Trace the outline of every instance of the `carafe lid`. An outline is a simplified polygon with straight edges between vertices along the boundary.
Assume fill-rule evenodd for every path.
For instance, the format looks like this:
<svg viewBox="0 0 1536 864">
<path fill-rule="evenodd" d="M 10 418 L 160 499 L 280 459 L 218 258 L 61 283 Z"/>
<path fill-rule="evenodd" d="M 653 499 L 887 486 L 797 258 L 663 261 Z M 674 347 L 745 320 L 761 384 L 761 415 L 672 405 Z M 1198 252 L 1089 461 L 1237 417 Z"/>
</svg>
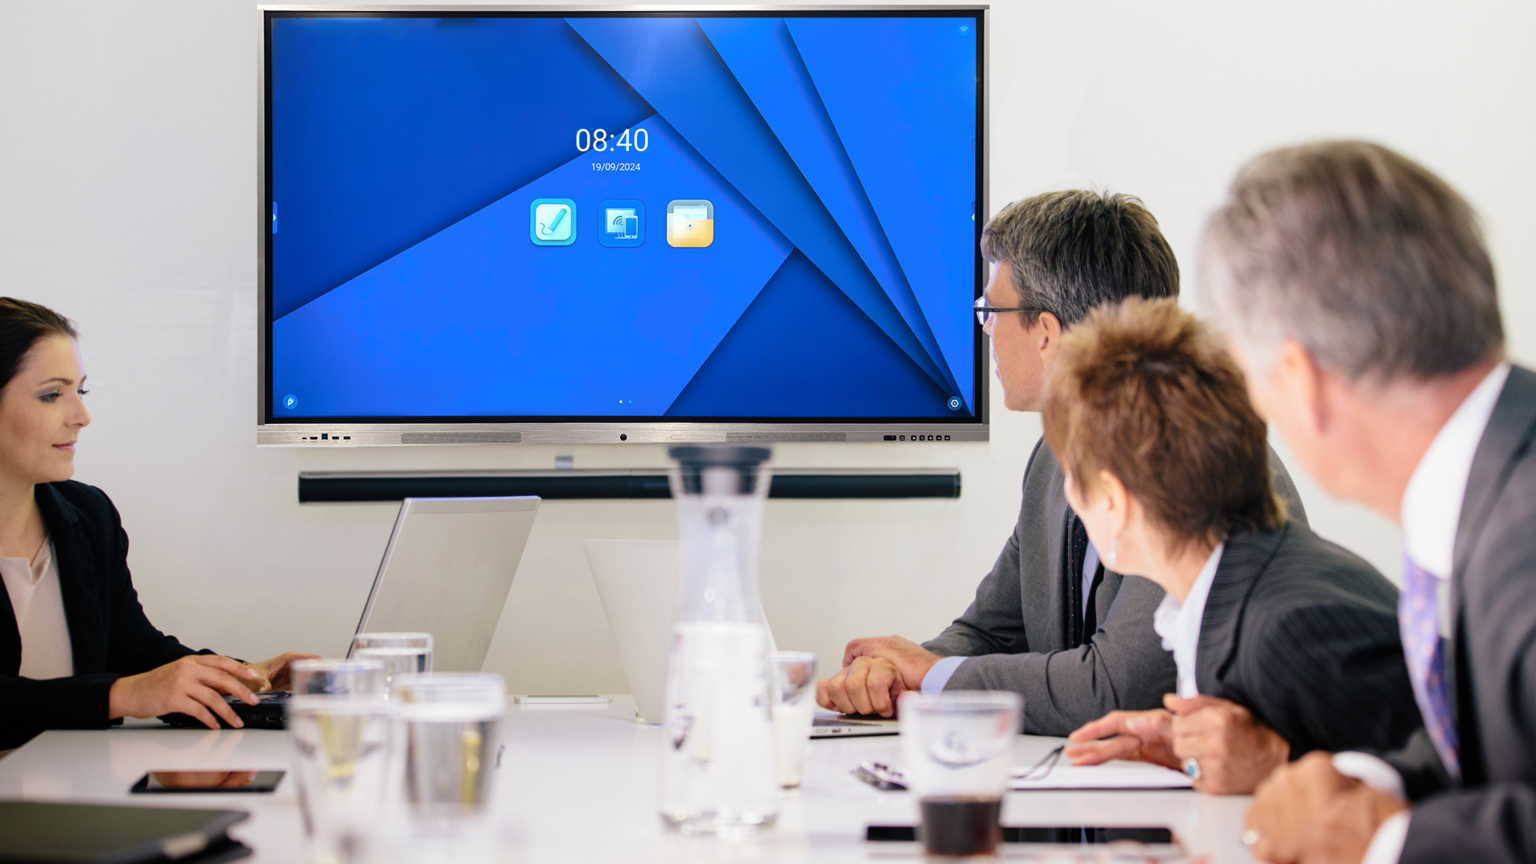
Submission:
<svg viewBox="0 0 1536 864">
<path fill-rule="evenodd" d="M 670 447 L 668 451 L 668 456 L 685 467 L 703 468 L 708 467 L 734 467 L 753 468 L 771 458 L 770 448 L 730 445 L 683 445 Z"/>
<path fill-rule="evenodd" d="M 745 495 L 758 495 L 765 491 L 762 487 L 762 466 L 771 456 L 770 448 L 728 445 L 684 445 L 669 448 L 668 453 L 678 466 L 674 473 L 673 496 L 707 494 Z M 714 479 L 706 483 L 706 475 L 711 475 Z"/>
</svg>

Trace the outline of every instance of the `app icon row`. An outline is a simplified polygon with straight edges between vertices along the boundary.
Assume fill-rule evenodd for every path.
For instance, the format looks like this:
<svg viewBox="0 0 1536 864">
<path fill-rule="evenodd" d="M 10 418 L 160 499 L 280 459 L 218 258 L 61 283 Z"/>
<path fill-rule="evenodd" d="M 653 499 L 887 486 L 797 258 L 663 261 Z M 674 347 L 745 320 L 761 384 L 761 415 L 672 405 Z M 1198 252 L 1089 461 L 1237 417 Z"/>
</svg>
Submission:
<svg viewBox="0 0 1536 864">
<path fill-rule="evenodd" d="M 714 238 L 714 215 L 712 202 L 708 200 L 680 200 L 671 201 L 667 206 L 666 237 L 668 245 L 680 248 L 699 248 L 711 246 Z M 577 234 L 575 201 L 564 198 L 537 198 L 532 201 L 530 215 L 530 236 L 534 244 L 544 246 L 569 246 L 575 242 Z M 600 203 L 598 240 L 604 246 L 618 248 L 641 246 L 645 239 L 645 207 L 639 200 L 617 199 L 604 201 Z"/>
</svg>

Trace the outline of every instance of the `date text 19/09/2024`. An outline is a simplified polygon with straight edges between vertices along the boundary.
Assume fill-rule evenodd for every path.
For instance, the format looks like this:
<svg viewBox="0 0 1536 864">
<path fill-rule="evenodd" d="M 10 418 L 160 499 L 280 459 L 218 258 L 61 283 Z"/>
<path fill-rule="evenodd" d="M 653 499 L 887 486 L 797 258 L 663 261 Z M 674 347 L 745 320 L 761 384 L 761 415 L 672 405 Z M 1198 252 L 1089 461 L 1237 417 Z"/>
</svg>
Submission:
<svg viewBox="0 0 1536 864">
<path fill-rule="evenodd" d="M 591 165 L 592 170 L 598 172 L 626 172 L 641 171 L 641 165 L 637 162 L 593 162 Z"/>
</svg>

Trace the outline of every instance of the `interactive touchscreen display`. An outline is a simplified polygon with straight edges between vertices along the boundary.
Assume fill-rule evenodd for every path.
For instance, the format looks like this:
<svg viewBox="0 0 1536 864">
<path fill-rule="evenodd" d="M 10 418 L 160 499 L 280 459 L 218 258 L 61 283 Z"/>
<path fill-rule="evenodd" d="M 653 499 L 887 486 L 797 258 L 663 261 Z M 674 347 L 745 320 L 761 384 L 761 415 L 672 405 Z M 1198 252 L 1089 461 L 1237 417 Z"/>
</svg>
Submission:
<svg viewBox="0 0 1536 864">
<path fill-rule="evenodd" d="M 267 79 L 267 416 L 273 422 L 310 419 L 766 420 L 903 419 L 976 422 L 981 334 L 972 311 L 982 272 L 978 256 L 980 12 L 763 15 L 501 14 L 497 15 L 269 13 Z"/>
</svg>

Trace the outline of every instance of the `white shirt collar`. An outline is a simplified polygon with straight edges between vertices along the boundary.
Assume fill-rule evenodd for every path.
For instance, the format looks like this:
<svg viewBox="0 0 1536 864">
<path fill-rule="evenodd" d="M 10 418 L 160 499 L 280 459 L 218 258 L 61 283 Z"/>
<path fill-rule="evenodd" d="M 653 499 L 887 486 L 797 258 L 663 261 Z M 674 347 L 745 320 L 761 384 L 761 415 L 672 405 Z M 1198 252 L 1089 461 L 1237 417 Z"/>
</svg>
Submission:
<svg viewBox="0 0 1536 864">
<path fill-rule="evenodd" d="M 1466 398 L 1437 434 L 1412 474 L 1404 493 L 1401 518 L 1406 554 L 1420 567 L 1442 580 L 1448 579 L 1453 568 L 1454 546 L 1465 492 L 1475 454 L 1511 368 L 1508 362 L 1495 366 Z"/>
<path fill-rule="evenodd" d="M 1198 646 L 1204 610 L 1224 549 L 1224 542 L 1214 548 L 1182 604 L 1170 594 L 1166 594 L 1154 615 L 1154 630 L 1162 639 L 1162 647 L 1173 653 L 1177 669 L 1177 690 L 1180 698 L 1191 698 L 1199 694 L 1195 671 Z"/>
</svg>

